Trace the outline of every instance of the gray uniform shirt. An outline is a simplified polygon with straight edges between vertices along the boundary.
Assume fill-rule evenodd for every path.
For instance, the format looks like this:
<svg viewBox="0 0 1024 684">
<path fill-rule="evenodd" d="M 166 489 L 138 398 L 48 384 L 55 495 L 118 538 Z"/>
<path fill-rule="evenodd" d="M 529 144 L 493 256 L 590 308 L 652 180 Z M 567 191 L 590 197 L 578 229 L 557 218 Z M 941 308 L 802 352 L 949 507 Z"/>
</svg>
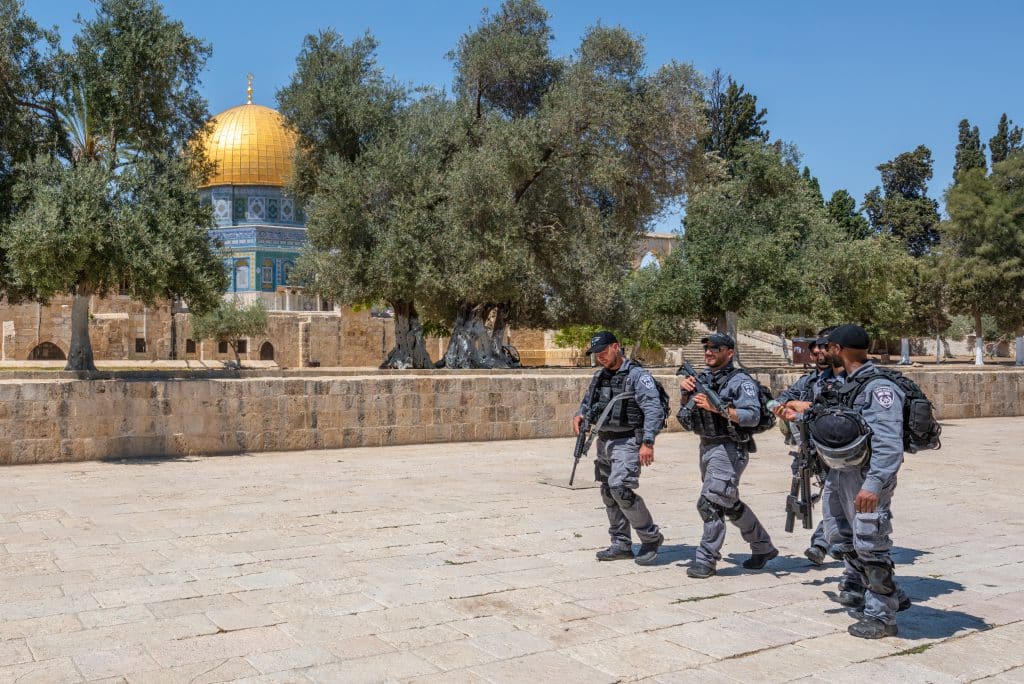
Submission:
<svg viewBox="0 0 1024 684">
<path fill-rule="evenodd" d="M 736 410 L 739 426 L 744 427 L 755 427 L 760 420 L 760 400 L 758 396 L 758 387 L 751 377 L 743 370 L 733 376 L 719 392 L 719 396 Z M 710 368 L 706 368 L 700 373 L 702 382 L 710 379 L 711 373 Z M 734 365 L 730 364 L 715 372 L 718 374 L 726 374 L 734 369 Z"/>
<path fill-rule="evenodd" d="M 665 418 L 662 408 L 658 390 L 649 371 L 627 358 L 617 372 L 624 372 L 629 373 L 623 390 L 636 393 L 634 399 L 639 406 L 644 416 L 643 433 L 643 441 L 653 441 L 664 424 Z M 588 415 L 595 388 L 601 374 L 607 372 L 601 368 L 593 377 L 576 415 Z"/>
<path fill-rule="evenodd" d="M 877 495 L 898 471 L 903 461 L 903 404 L 906 396 L 892 381 L 879 377 L 869 381 L 853 402 L 853 408 L 859 411 L 872 431 L 870 465 L 863 485 L 864 489 Z M 863 374 L 873 372 L 875 365 L 869 361 L 852 373 L 848 382 Z"/>
</svg>

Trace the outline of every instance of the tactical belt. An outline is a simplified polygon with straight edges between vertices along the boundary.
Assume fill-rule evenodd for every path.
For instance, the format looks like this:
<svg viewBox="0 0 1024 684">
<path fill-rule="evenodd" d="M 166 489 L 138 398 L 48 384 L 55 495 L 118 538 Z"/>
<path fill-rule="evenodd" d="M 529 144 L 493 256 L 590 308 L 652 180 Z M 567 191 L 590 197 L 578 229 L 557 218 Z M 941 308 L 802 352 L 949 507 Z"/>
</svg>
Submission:
<svg viewBox="0 0 1024 684">
<path fill-rule="evenodd" d="M 701 445 L 717 445 L 730 443 L 734 443 L 738 445 L 743 445 L 748 442 L 739 442 L 731 437 L 726 435 L 727 436 L 711 437 L 700 436 L 700 441 Z"/>
<path fill-rule="evenodd" d="M 598 438 L 602 440 L 620 439 L 632 436 L 636 433 L 636 429 L 631 429 L 628 431 L 623 431 L 619 432 L 615 431 L 598 431 Z"/>
</svg>

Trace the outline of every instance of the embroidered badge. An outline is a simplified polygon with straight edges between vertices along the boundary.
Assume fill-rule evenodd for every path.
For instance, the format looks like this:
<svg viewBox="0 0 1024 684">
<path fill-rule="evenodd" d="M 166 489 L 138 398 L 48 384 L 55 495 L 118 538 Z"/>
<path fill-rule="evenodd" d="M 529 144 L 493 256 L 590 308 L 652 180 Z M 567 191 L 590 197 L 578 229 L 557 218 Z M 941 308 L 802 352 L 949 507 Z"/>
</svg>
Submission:
<svg viewBox="0 0 1024 684">
<path fill-rule="evenodd" d="M 887 387 L 879 387 L 872 392 L 878 402 L 884 409 L 888 409 L 892 407 L 895 401 L 895 396 L 891 388 Z"/>
<path fill-rule="evenodd" d="M 742 384 L 742 390 L 747 396 L 752 397 L 756 396 L 757 390 L 753 382 L 747 381 Z"/>
<path fill-rule="evenodd" d="M 653 379 L 650 375 L 645 375 L 647 376 L 642 376 L 640 381 L 643 386 L 648 389 L 654 389 L 655 385 Z"/>
</svg>

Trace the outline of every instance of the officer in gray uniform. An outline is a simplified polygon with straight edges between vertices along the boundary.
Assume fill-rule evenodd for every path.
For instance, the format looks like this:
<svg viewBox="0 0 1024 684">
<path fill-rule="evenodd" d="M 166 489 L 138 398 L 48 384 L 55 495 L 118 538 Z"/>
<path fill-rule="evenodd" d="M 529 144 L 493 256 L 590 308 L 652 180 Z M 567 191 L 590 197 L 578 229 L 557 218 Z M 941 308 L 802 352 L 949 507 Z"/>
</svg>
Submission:
<svg viewBox="0 0 1024 684">
<path fill-rule="evenodd" d="M 775 410 L 777 416 L 789 421 L 802 420 L 802 415 L 825 388 L 840 384 L 845 378 L 841 364 L 836 367 L 831 363 L 832 358 L 826 354 L 827 334 L 832 328 L 827 328 L 818 332 L 819 337 L 809 346 L 816 365 L 814 370 L 802 376 L 794 383 L 775 398 L 780 404 Z M 837 519 L 829 505 L 832 494 L 826 480 L 821 492 L 822 516 L 812 535 L 810 545 L 803 553 L 814 565 L 821 565 L 834 542 L 833 538 L 839 536 L 836 527 L 845 527 L 848 533 L 849 523 L 843 519 Z"/>
<path fill-rule="evenodd" d="M 875 639 L 897 634 L 896 613 L 910 607 L 910 601 L 896 583 L 890 551 L 892 525 L 891 502 L 903 456 L 903 392 L 890 380 L 878 375 L 864 383 L 859 380 L 876 372 L 874 364 L 866 358 L 870 339 L 864 329 L 855 325 L 838 326 L 828 336 L 828 352 L 842 361 L 847 376 L 846 383 L 836 391 L 822 395 L 821 410 L 814 408 L 808 424 L 812 442 L 822 458 L 830 467 L 828 479 L 844 516 L 852 522 L 853 551 L 846 554 L 847 566 L 865 589 L 861 601 L 854 592 L 846 591 L 839 597 L 844 604 L 863 608 L 858 621 L 847 629 L 851 634 L 861 638 Z"/>
<path fill-rule="evenodd" d="M 600 493 L 608 515 L 611 546 L 596 553 L 598 561 L 633 559 L 638 565 L 654 564 L 664 539 L 642 497 L 636 494 L 641 468 L 654 462 L 654 440 L 664 425 L 665 418 L 658 390 L 649 372 L 624 356 L 616 336 L 607 330 L 593 335 L 587 354 L 594 354 L 602 369 L 595 374 L 573 420 L 574 433 L 578 434 L 585 416 L 593 424 L 605 413 L 604 423 L 593 426 L 598 432 L 595 480 L 601 483 Z M 632 548 L 631 528 L 637 532 L 642 545 L 635 557 Z M 610 402 L 612 408 L 605 412 Z"/>
<path fill-rule="evenodd" d="M 759 569 L 779 554 L 768 534 L 751 509 L 740 498 L 738 489 L 741 476 L 748 463 L 749 453 L 756 449 L 750 433 L 743 430 L 756 426 L 760 419 L 760 400 L 758 386 L 747 373 L 732 366 L 736 342 L 725 333 L 715 333 L 702 339 L 707 367 L 698 375 L 702 385 L 712 388 L 728 406 L 724 416 L 713 409 L 704 393 L 695 393 L 696 381 L 693 377 L 680 378 L 682 408 L 677 416 L 683 427 L 700 435 L 700 468 L 703 485 L 696 505 L 704 523 L 703 532 L 694 563 L 687 570 L 687 575 L 694 578 L 706 578 L 715 574 L 725 537 L 725 519 L 738 526 L 742 537 L 751 547 L 751 556 L 742 563 L 746 569 Z"/>
</svg>

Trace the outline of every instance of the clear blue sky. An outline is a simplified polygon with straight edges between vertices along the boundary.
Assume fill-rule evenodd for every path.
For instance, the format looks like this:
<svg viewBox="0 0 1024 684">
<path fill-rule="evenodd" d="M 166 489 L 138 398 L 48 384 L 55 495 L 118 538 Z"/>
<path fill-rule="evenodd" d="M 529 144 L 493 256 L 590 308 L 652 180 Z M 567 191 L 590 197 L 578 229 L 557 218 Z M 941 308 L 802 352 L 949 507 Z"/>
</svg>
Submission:
<svg viewBox="0 0 1024 684">
<path fill-rule="evenodd" d="M 718 67 L 746 86 L 766 110 L 771 136 L 795 143 L 828 197 L 837 188 L 847 188 L 858 201 L 880 180 L 875 166 L 923 143 L 932 150 L 936 168 L 929 193 L 938 200 L 950 182 L 958 120 L 967 117 L 988 141 L 1002 112 L 1024 125 L 1024 42 L 1020 33 L 1024 20 L 1024 2 L 987 0 L 969 3 L 944 1 L 828 2 L 806 0 L 709 2 L 636 0 L 541 0 L 552 16 L 556 54 L 569 54 L 585 29 L 600 20 L 604 25 L 620 25 L 644 37 L 651 66 L 674 60 L 692 63 L 705 74 Z M 214 46 L 202 85 L 213 114 L 245 101 L 245 73 L 255 73 L 255 102 L 275 107 L 275 91 L 287 83 L 304 35 L 331 26 L 350 39 L 368 30 L 380 40 L 379 63 L 401 82 L 448 86 L 452 68 L 445 56 L 463 32 L 477 24 L 484 3 L 479 0 L 276 1 L 166 0 L 167 12 Z M 27 12 L 43 25 L 59 25 L 66 40 L 73 32 L 75 14 L 93 15 L 88 0 L 26 0 Z M 658 229 L 673 230 L 679 218 L 666 220 Z"/>
</svg>

